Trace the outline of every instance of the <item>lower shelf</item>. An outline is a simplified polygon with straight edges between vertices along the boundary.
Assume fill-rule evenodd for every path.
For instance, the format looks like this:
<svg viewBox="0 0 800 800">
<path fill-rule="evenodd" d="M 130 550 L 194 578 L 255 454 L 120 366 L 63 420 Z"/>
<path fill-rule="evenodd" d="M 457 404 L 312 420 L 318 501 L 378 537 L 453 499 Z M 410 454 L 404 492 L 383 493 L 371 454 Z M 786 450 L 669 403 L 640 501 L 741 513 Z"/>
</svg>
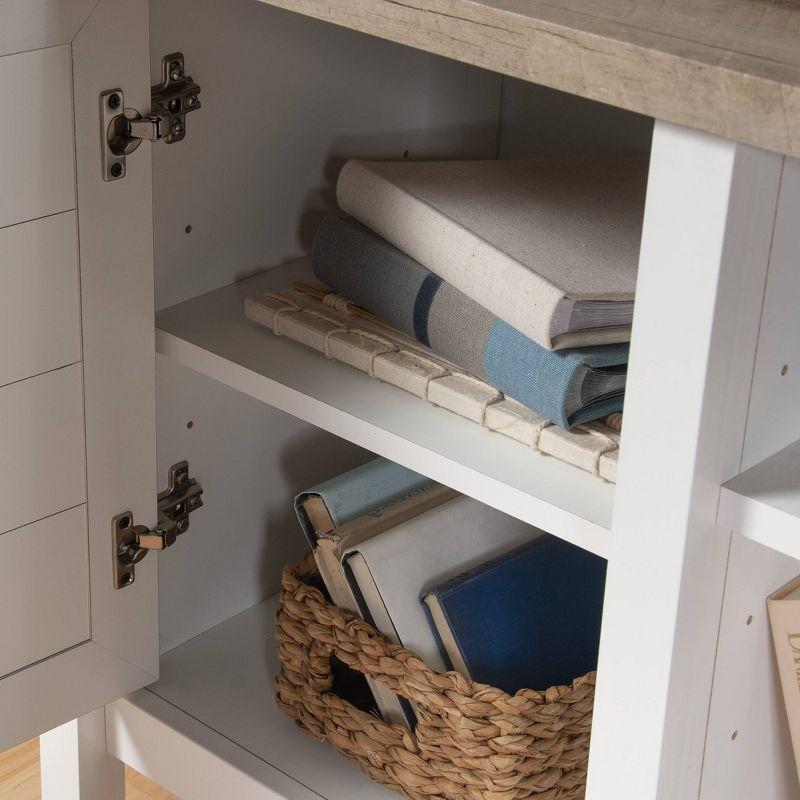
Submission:
<svg viewBox="0 0 800 800">
<path fill-rule="evenodd" d="M 717 520 L 720 525 L 731 529 L 743 536 L 796 559 L 800 559 L 800 440 L 778 452 L 726 483 L 721 490 Z"/>
<path fill-rule="evenodd" d="M 290 800 L 389 800 L 398 796 L 375 784 L 330 747 L 303 734 L 275 705 L 272 684 L 278 665 L 273 636 L 275 596 L 239 614 L 162 656 L 160 681 L 107 707 L 108 749 L 115 756 L 185 800 L 261 800 L 279 798 Z"/>
</svg>

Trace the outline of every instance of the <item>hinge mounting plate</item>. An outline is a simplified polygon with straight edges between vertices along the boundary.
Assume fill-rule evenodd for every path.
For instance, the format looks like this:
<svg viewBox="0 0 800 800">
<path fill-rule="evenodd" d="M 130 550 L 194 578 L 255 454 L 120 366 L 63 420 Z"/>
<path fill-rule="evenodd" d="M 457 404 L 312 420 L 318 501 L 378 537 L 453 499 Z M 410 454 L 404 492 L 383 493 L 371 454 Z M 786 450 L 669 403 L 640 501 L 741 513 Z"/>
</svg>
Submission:
<svg viewBox="0 0 800 800">
<path fill-rule="evenodd" d="M 182 461 L 169 468 L 167 489 L 158 494 L 158 524 L 151 529 L 144 525 L 135 525 L 132 512 L 128 511 L 116 515 L 112 520 L 112 551 L 114 587 L 121 590 L 135 581 L 135 565 L 141 561 L 150 550 L 162 550 L 174 544 L 178 536 L 189 529 L 189 514 L 203 506 L 202 487 L 198 481 L 190 476 L 188 461 Z"/>
<path fill-rule="evenodd" d="M 201 88 L 185 72 L 183 53 L 176 52 L 162 58 L 162 79 L 160 84 L 151 87 L 151 111 L 143 116 L 134 108 L 126 108 L 122 89 L 106 90 L 100 94 L 101 137 L 102 153 L 102 173 L 104 181 L 114 181 L 123 178 L 126 173 L 126 157 L 139 147 L 143 140 L 156 141 L 164 140 L 168 145 L 180 141 L 186 136 L 186 115 L 202 107 L 199 98 Z"/>
</svg>

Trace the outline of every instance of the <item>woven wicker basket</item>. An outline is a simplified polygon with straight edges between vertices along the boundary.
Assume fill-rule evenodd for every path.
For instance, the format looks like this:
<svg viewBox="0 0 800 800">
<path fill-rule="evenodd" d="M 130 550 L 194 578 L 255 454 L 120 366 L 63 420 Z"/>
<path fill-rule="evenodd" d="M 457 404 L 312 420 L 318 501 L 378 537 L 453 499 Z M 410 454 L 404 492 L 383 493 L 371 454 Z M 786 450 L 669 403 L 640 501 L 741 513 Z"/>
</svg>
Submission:
<svg viewBox="0 0 800 800">
<path fill-rule="evenodd" d="M 275 681 L 278 707 L 311 736 L 329 742 L 347 758 L 357 763 L 369 777 L 416 800 L 520 800 L 531 797 L 541 800 L 572 800 L 584 797 L 595 678 L 595 672 L 575 680 L 571 686 L 552 687 L 543 692 L 524 689 L 511 696 L 497 688 L 475 683 L 455 672 L 437 673 L 412 652 L 391 643 L 363 620 L 327 601 L 320 591 L 307 583 L 315 572 L 314 559 L 306 558 L 300 565 L 285 568 L 277 617 L 277 639 L 281 670 Z M 416 704 L 418 723 L 413 733 L 401 725 L 390 725 L 350 704 L 332 692 L 331 654 Z"/>
</svg>

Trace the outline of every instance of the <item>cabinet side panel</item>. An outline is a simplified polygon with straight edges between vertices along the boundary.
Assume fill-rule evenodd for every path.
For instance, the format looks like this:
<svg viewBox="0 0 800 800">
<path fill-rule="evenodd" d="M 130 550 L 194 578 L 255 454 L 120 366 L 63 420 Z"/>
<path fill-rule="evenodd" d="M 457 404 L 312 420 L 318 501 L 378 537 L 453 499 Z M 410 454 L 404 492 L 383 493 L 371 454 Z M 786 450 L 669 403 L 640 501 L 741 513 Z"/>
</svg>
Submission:
<svg viewBox="0 0 800 800">
<path fill-rule="evenodd" d="M 117 514 L 131 509 L 137 523 L 152 525 L 156 522 L 154 332 L 152 244 L 152 191 L 150 146 L 145 144 L 128 157 L 127 173 L 123 180 L 107 183 L 101 177 L 99 95 L 104 89 L 123 88 L 127 106 L 147 111 L 150 101 L 148 0 L 103 0 L 76 38 L 73 45 L 81 291 L 84 361 L 88 507 L 93 641 L 149 673 L 157 675 L 157 559 L 151 556 L 137 567 L 135 584 L 119 592 L 112 587 L 111 519 Z"/>
<path fill-rule="evenodd" d="M 780 175 L 782 157 L 657 121 L 653 141 L 639 271 L 623 436 L 605 598 L 587 792 L 588 800 L 622 797 L 640 800 L 694 799 L 698 792 L 730 533 L 715 526 L 720 485 L 738 471 L 744 438 L 748 397 Z M 661 416 L 681 424 L 652 425 Z M 680 325 L 675 325 L 674 309 L 681 309 Z M 630 741 L 636 741 L 636 758 L 631 758 Z"/>
<path fill-rule="evenodd" d="M 797 223 L 800 212 L 800 159 L 786 157 L 784 164 L 780 193 L 764 300 L 748 418 L 742 470 L 747 469 L 800 438 L 800 315 L 796 312 L 800 295 L 800 270 L 797 263 L 800 250 L 800 227 Z"/>
<path fill-rule="evenodd" d="M 766 601 L 767 596 L 800 573 L 800 563 L 771 549 L 734 534 L 730 553 L 719 637 L 700 795 L 700 800 L 728 800 L 757 798 L 761 800 L 784 800 L 798 796 L 800 792 L 772 643 Z"/>
</svg>

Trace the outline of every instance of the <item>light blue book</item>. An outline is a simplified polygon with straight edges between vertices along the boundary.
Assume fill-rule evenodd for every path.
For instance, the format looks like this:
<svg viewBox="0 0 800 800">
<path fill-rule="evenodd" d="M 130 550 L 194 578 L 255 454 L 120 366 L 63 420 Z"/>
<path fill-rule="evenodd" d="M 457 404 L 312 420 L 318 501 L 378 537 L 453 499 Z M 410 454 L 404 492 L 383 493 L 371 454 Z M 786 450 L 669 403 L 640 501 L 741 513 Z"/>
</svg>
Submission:
<svg viewBox="0 0 800 800">
<path fill-rule="evenodd" d="M 433 484 L 431 479 L 383 458 L 377 458 L 365 464 L 298 494 L 295 500 L 295 509 L 302 529 L 312 548 L 316 546 L 318 533 L 327 533 L 349 521 L 388 504 L 396 502 L 415 493 L 420 490 Z"/>
</svg>

